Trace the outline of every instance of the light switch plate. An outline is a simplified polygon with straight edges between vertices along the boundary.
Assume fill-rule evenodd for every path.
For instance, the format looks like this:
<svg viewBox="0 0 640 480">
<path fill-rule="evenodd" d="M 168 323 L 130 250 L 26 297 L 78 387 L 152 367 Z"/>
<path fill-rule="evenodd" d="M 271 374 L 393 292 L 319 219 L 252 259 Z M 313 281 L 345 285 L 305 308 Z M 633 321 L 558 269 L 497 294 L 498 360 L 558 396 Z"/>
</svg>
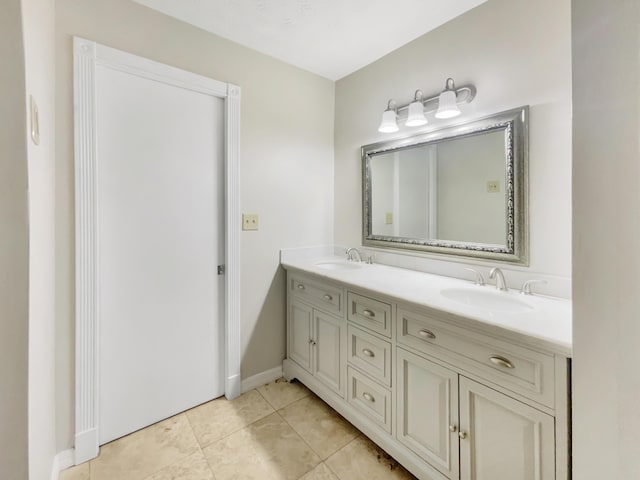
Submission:
<svg viewBox="0 0 640 480">
<path fill-rule="evenodd" d="M 487 192 L 490 193 L 495 193 L 500 191 L 500 184 L 499 180 L 495 180 L 491 181 L 487 181 Z"/>
<path fill-rule="evenodd" d="M 242 229 L 246 231 L 251 230 L 258 230 L 258 215 L 256 214 L 243 214 L 242 217 Z"/>
</svg>

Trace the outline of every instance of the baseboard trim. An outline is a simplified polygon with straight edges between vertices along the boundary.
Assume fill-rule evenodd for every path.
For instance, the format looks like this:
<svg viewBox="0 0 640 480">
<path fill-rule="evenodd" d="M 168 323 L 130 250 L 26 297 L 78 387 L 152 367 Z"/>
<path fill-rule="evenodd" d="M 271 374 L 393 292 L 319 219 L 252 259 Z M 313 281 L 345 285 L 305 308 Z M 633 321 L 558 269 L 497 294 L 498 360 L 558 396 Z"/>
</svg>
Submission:
<svg viewBox="0 0 640 480">
<path fill-rule="evenodd" d="M 75 453 L 73 449 L 69 449 L 60 452 L 55 456 L 52 463 L 51 480 L 58 480 L 60 472 L 75 465 Z"/>
<path fill-rule="evenodd" d="M 243 393 L 261 386 L 274 381 L 282 377 L 283 373 L 282 365 L 277 367 L 273 368 L 257 374 L 242 380 L 241 385 L 241 389 Z"/>
</svg>

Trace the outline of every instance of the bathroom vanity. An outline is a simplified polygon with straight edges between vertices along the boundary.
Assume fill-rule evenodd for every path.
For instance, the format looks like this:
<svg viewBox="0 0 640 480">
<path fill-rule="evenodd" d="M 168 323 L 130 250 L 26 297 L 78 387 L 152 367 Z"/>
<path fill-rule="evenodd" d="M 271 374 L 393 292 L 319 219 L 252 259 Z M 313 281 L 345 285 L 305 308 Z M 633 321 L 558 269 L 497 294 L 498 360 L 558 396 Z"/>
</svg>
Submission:
<svg viewBox="0 0 640 480">
<path fill-rule="evenodd" d="M 285 378 L 299 380 L 419 478 L 427 480 L 565 480 L 570 478 L 570 398 L 571 310 L 569 301 L 533 295 L 520 295 L 515 291 L 499 292 L 491 285 L 480 286 L 466 281 L 382 265 L 348 262 L 339 257 L 282 260 L 287 272 L 287 357 L 283 364 Z"/>
</svg>

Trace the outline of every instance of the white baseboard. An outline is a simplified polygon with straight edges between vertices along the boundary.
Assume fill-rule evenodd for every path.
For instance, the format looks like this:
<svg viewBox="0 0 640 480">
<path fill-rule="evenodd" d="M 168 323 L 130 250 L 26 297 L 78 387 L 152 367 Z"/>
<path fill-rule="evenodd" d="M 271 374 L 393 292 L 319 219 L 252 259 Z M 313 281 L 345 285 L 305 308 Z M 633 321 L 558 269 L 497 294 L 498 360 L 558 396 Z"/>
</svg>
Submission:
<svg viewBox="0 0 640 480">
<path fill-rule="evenodd" d="M 282 365 L 268 370 L 242 380 L 241 385 L 241 389 L 243 393 L 261 386 L 274 381 L 282 377 L 283 373 Z"/>
<path fill-rule="evenodd" d="M 51 480 L 58 480 L 60 472 L 75 465 L 75 453 L 73 449 L 69 449 L 58 453 L 54 458 L 52 465 Z"/>
</svg>

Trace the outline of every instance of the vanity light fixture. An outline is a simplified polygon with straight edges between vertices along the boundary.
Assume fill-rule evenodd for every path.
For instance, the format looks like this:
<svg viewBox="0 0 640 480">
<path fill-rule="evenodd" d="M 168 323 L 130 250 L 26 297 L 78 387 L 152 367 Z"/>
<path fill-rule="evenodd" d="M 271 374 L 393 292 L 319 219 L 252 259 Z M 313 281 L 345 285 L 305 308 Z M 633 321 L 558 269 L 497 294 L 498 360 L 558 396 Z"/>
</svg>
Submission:
<svg viewBox="0 0 640 480">
<path fill-rule="evenodd" d="M 445 89 L 440 93 L 438 101 L 438 109 L 434 117 L 441 119 L 452 118 L 461 114 L 461 112 L 457 105 L 457 95 L 455 89 L 455 84 L 452 78 L 447 78 Z"/>
<path fill-rule="evenodd" d="M 453 78 L 446 78 L 445 89 L 441 93 L 425 98 L 422 90 L 416 90 L 413 101 L 409 103 L 398 106 L 395 100 L 389 100 L 387 108 L 383 113 L 382 120 L 378 130 L 382 133 L 393 133 L 399 130 L 397 122 L 399 117 L 406 112 L 405 126 L 412 127 L 424 125 L 428 123 L 425 113 L 435 113 L 435 117 L 439 119 L 453 118 L 461 113 L 458 105 L 469 103 L 473 100 L 477 92 L 473 85 L 467 85 L 456 88 Z"/>
<path fill-rule="evenodd" d="M 382 120 L 380 125 L 377 131 L 384 133 L 390 133 L 397 132 L 399 129 L 397 123 L 397 113 L 396 104 L 395 100 L 391 99 L 388 103 L 387 108 L 383 113 Z"/>
<path fill-rule="evenodd" d="M 423 95 L 423 91 L 418 89 L 415 93 L 413 102 L 409 104 L 408 109 L 408 116 L 404 126 L 412 127 L 417 126 L 421 126 L 427 124 L 428 122 L 424 114 Z"/>
</svg>

